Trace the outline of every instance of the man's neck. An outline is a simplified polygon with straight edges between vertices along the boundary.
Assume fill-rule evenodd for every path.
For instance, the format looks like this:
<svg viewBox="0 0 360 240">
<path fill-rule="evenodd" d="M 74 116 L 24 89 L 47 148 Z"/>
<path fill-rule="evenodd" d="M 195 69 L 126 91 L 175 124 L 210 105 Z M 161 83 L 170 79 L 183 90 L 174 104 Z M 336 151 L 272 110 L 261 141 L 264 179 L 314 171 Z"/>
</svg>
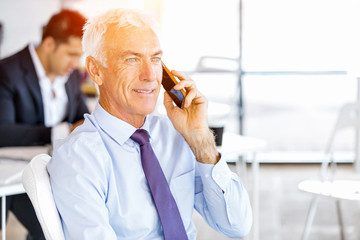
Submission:
<svg viewBox="0 0 360 240">
<path fill-rule="evenodd" d="M 112 104 L 105 98 L 102 98 L 100 97 L 99 103 L 103 109 L 112 115 L 123 121 L 124 121 L 133 126 L 136 128 L 140 128 L 144 124 L 146 117 L 146 116 L 135 115 L 126 114 L 125 112 L 121 112 L 114 108 Z M 100 95 L 101 97 L 101 92 Z"/>
<path fill-rule="evenodd" d="M 47 57 L 48 57 L 41 43 L 39 46 L 35 48 L 35 50 L 43 67 L 45 71 L 45 74 L 50 80 L 52 84 L 55 80 L 56 74 L 51 73 L 47 62 Z"/>
</svg>

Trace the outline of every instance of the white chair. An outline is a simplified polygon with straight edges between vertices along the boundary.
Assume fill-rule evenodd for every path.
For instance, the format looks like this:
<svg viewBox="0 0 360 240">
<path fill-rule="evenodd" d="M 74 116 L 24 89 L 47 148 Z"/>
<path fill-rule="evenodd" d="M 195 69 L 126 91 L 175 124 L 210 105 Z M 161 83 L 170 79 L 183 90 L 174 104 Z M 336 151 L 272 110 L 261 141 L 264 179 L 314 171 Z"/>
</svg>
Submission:
<svg viewBox="0 0 360 240">
<path fill-rule="evenodd" d="M 48 173 L 46 167 L 47 164 L 51 158 L 48 154 L 39 154 L 32 159 L 25 169 L 22 176 L 22 180 L 24 188 L 30 199 L 35 210 L 38 219 L 40 223 L 46 239 L 49 240 L 65 240 L 61 223 L 60 219 L 53 197 Z"/>
<path fill-rule="evenodd" d="M 302 238 L 304 240 L 308 239 L 318 203 L 319 197 L 324 196 L 332 198 L 336 200 L 336 207 L 340 229 L 341 239 L 345 239 L 344 227 L 341 214 L 340 201 L 341 199 L 350 200 L 360 200 L 360 181 L 358 181 L 347 179 L 337 179 L 335 175 L 336 171 L 336 163 L 333 156 L 334 152 L 335 152 L 333 144 L 336 136 L 338 135 L 339 131 L 349 127 L 353 127 L 355 131 L 359 131 L 360 127 L 360 104 L 356 103 L 351 103 L 343 106 L 340 111 L 336 124 L 330 136 L 330 138 L 325 151 L 325 156 L 320 169 L 319 178 L 315 180 L 307 180 L 300 182 L 298 186 L 300 190 L 314 194 L 309 210 L 305 227 Z M 331 165 L 329 170 L 329 164 Z"/>
</svg>

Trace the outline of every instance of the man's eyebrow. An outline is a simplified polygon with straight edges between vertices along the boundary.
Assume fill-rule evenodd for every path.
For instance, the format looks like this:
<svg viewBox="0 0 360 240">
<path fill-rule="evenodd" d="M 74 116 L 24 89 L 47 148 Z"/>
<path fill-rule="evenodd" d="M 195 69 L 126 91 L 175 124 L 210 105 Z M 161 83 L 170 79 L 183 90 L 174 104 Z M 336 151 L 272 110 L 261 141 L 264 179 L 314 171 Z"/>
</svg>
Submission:
<svg viewBox="0 0 360 240">
<path fill-rule="evenodd" d="M 154 56 L 158 55 L 162 55 L 164 53 L 162 52 L 164 51 L 160 50 L 158 51 L 153 54 Z"/>
<path fill-rule="evenodd" d="M 129 50 L 126 51 L 125 51 L 120 55 L 127 56 L 132 55 L 141 57 L 142 56 L 144 55 L 141 53 Z M 158 51 L 152 54 L 152 56 L 162 55 L 163 51 L 161 50 Z"/>
</svg>

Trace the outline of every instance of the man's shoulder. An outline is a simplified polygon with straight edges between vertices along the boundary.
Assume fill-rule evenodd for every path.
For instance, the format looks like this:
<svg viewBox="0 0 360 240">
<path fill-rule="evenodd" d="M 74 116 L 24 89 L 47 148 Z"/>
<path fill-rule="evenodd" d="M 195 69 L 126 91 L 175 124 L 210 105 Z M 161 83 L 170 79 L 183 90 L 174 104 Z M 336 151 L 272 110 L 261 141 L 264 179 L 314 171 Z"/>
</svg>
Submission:
<svg viewBox="0 0 360 240">
<path fill-rule="evenodd" d="M 67 137 L 63 139 L 55 141 L 52 159 L 47 166 L 48 171 L 53 179 L 56 178 L 70 177 L 76 177 L 81 173 L 83 177 L 92 178 L 97 174 L 106 172 L 99 169 L 107 169 L 110 164 L 106 164 L 111 160 L 103 143 L 100 135 L 96 128 L 92 124 L 89 119 L 85 118 L 85 122 L 79 126 Z M 86 171 L 82 170 L 86 167 Z M 58 170 L 62 168 L 62 172 Z"/>
<path fill-rule="evenodd" d="M 84 123 L 76 128 L 69 136 L 64 139 L 59 140 L 55 142 L 54 147 L 54 151 L 73 151 L 75 148 L 75 151 L 95 151 L 99 149 L 103 144 L 100 134 L 99 134 L 97 126 L 92 122 L 91 115 L 86 114 Z"/>
<path fill-rule="evenodd" d="M 19 51 L 5 58 L 0 60 L 0 66 L 6 66 L 15 64 L 19 63 L 22 58 L 23 60 L 25 56 L 30 57 L 30 53 L 27 45 L 26 47 Z"/>
<path fill-rule="evenodd" d="M 12 55 L 0 60 L 0 80 L 3 81 L 8 81 L 11 77 L 12 82 L 17 79 L 22 73 L 23 75 L 23 71 L 30 71 L 27 69 L 31 69 L 32 63 L 31 57 L 27 46 L 25 48 L 18 52 Z"/>
</svg>

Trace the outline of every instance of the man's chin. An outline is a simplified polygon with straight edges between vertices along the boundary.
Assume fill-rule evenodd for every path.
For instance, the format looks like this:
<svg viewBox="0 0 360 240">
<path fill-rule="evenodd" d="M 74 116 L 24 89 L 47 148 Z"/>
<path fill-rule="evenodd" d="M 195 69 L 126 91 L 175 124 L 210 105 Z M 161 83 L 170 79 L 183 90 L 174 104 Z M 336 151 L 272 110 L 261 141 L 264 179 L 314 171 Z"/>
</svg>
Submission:
<svg viewBox="0 0 360 240">
<path fill-rule="evenodd" d="M 143 106 L 141 110 L 142 114 L 144 115 L 148 115 L 154 112 L 155 110 L 156 105 L 152 105 L 154 106 Z"/>
<path fill-rule="evenodd" d="M 57 72 L 57 76 L 62 77 L 64 77 L 70 75 L 66 72 L 59 72 L 58 74 Z"/>
<path fill-rule="evenodd" d="M 63 72 L 60 74 L 58 75 L 63 76 L 67 76 L 73 73 L 74 70 L 72 68 L 71 70 L 67 70 Z"/>
</svg>

